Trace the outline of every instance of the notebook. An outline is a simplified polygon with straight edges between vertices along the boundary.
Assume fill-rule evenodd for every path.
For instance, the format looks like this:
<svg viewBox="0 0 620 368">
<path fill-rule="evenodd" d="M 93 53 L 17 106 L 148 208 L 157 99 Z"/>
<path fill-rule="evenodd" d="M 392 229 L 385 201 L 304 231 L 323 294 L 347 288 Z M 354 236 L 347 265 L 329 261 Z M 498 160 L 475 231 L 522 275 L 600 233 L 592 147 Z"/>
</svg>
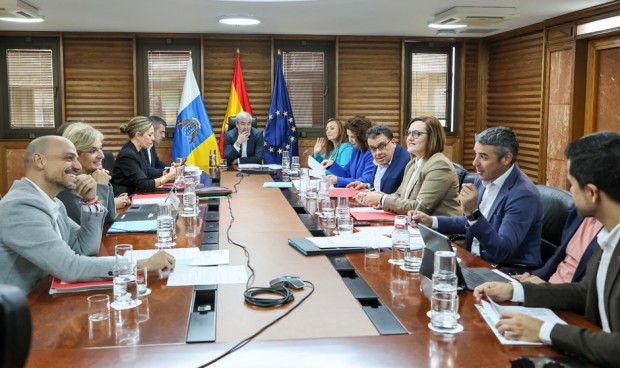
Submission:
<svg viewBox="0 0 620 368">
<path fill-rule="evenodd" d="M 451 242 L 448 237 L 432 229 L 418 223 L 418 228 L 425 243 L 425 250 L 420 270 L 420 273 L 430 279 L 432 279 L 434 264 L 434 253 L 437 251 L 453 251 Z M 488 268 L 461 268 L 457 261 L 456 270 L 458 281 L 458 285 L 460 289 L 472 290 L 479 285 L 485 282 L 495 281 L 498 282 L 510 282 L 508 276 L 504 277 Z"/>
</svg>

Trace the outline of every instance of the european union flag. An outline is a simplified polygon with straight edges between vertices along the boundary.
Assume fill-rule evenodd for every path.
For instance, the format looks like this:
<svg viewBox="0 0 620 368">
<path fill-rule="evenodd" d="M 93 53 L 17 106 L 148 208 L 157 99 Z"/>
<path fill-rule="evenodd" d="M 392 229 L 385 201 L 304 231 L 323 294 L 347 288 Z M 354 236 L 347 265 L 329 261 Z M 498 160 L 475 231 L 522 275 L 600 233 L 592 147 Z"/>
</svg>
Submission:
<svg viewBox="0 0 620 368">
<path fill-rule="evenodd" d="M 282 55 L 277 56 L 276 74 L 269 114 L 264 131 L 264 160 L 266 164 L 281 164 L 282 154 L 283 151 L 289 151 L 291 156 L 298 156 L 298 135 L 286 85 L 282 69 Z"/>
</svg>

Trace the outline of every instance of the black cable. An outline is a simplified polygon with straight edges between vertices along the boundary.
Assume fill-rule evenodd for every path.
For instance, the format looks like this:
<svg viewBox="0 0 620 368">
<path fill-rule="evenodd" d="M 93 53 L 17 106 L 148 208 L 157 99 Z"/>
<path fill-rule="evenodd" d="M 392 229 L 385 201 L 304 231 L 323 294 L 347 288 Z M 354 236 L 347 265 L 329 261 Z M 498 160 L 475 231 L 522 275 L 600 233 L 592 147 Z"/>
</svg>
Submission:
<svg viewBox="0 0 620 368">
<path fill-rule="evenodd" d="M 274 288 L 258 287 L 248 288 L 244 293 L 245 299 L 249 304 L 260 307 L 276 307 L 281 306 L 290 302 L 294 300 L 294 296 L 292 291 L 285 287 Z M 263 294 L 275 294 L 280 295 L 280 298 L 265 298 L 257 297 L 257 295 L 261 295 Z"/>
<path fill-rule="evenodd" d="M 285 313 L 268 324 L 262 328 L 252 335 L 241 341 L 224 353 L 205 364 L 198 367 L 200 368 L 206 367 L 220 360 L 230 354 L 240 349 L 246 345 L 251 341 L 257 336 L 276 323 L 288 315 L 297 308 L 307 299 L 314 293 L 315 287 L 313 283 L 309 281 L 303 280 L 305 284 L 311 287 L 311 291 L 303 298 L 299 302 L 292 307 Z"/>
</svg>

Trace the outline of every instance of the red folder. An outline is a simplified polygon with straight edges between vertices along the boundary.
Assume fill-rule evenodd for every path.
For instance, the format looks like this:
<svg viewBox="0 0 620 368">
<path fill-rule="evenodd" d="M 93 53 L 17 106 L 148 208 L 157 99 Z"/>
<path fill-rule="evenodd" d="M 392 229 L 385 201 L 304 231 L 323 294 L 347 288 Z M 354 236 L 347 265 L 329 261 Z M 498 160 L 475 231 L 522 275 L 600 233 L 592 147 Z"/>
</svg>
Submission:
<svg viewBox="0 0 620 368">
<path fill-rule="evenodd" d="M 329 197 L 333 197 L 346 196 L 350 198 L 354 196 L 356 194 L 356 190 L 353 188 L 331 188 L 329 192 Z"/>
<path fill-rule="evenodd" d="M 68 283 L 64 283 L 58 278 L 54 277 L 52 281 L 51 287 L 49 293 L 52 294 L 63 293 L 78 292 L 94 290 L 112 289 L 113 285 L 113 280 L 96 281 L 86 282 Z"/>
<path fill-rule="evenodd" d="M 387 212 L 351 212 L 351 216 L 358 221 L 394 221 L 395 213 Z"/>
<path fill-rule="evenodd" d="M 168 195 L 168 193 L 160 193 L 156 194 L 136 194 L 132 196 L 132 204 L 136 204 L 136 201 L 143 200 L 150 200 L 163 198 L 165 199 Z"/>
</svg>

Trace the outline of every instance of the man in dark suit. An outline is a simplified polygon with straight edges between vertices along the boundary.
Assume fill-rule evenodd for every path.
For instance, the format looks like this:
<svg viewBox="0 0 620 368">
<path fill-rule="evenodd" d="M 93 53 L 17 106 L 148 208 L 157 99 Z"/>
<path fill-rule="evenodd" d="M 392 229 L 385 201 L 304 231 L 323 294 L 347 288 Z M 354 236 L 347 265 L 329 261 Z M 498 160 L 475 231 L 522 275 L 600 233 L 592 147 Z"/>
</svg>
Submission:
<svg viewBox="0 0 620 368">
<path fill-rule="evenodd" d="M 372 189 L 386 194 L 390 194 L 395 192 L 401 184 L 406 166 L 410 159 L 410 156 L 406 149 L 393 141 L 393 134 L 387 125 L 376 125 L 369 128 L 366 134 L 368 145 L 374 159 L 375 169 L 370 183 L 363 183 L 359 181 L 355 181 L 347 185 L 347 187 L 352 187 L 358 190 L 363 189 Z"/>
<path fill-rule="evenodd" d="M 574 206 L 569 213 L 562 235 L 561 245 L 557 249 L 553 255 L 549 258 L 543 267 L 532 272 L 512 276 L 520 282 L 543 283 L 547 281 L 551 283 L 555 283 L 578 282 L 584 277 L 587 264 L 594 250 L 598 245 L 596 236 L 602 228 L 602 224 L 595 218 L 590 217 L 586 218 L 579 216 Z"/>
<path fill-rule="evenodd" d="M 499 301 L 510 300 L 523 303 L 529 307 L 561 308 L 585 315 L 586 319 L 602 328 L 602 333 L 584 327 L 546 322 L 519 313 L 504 313 L 497 324 L 498 331 L 509 339 L 529 341 L 541 341 L 561 351 L 582 357 L 594 364 L 607 367 L 620 367 L 620 355 L 617 350 L 620 345 L 620 223 L 620 167 L 620 132 L 604 131 L 585 136 L 570 144 L 566 149 L 568 176 L 574 201 L 580 216 L 598 218 L 604 226 L 597 238 L 599 246 L 594 250 L 584 277 L 580 282 L 560 284 L 504 283 L 486 283 L 474 289 L 474 296 L 477 302 L 485 295 Z"/>
<path fill-rule="evenodd" d="M 234 163 L 238 159 L 237 163 L 244 164 L 248 163 L 261 164 L 263 159 L 263 148 L 264 144 L 262 132 L 251 125 L 252 116 L 246 112 L 239 112 L 237 116 L 236 128 L 230 130 L 225 133 L 225 141 L 224 156 L 229 163 Z"/>
<path fill-rule="evenodd" d="M 148 117 L 148 120 L 152 123 L 154 130 L 154 144 L 149 147 L 148 149 L 142 150 L 140 152 L 148 166 L 148 178 L 154 178 L 159 177 L 163 175 L 166 168 L 169 168 L 171 165 L 160 160 L 156 152 L 155 145 L 161 143 L 165 135 L 167 124 L 161 117 L 153 115 Z"/>
<path fill-rule="evenodd" d="M 420 212 L 412 214 L 412 220 L 434 228 L 445 234 L 466 234 L 465 247 L 473 253 L 488 262 L 499 266 L 508 272 L 519 266 L 537 268 L 541 266 L 540 247 L 543 214 L 542 204 L 538 190 L 528 177 L 521 171 L 516 163 L 519 145 L 517 135 L 508 127 L 492 127 L 476 135 L 474 166 L 479 176 L 473 184 L 464 184 L 458 197 L 464 216 L 449 217 L 445 216 L 432 217 Z"/>
</svg>

